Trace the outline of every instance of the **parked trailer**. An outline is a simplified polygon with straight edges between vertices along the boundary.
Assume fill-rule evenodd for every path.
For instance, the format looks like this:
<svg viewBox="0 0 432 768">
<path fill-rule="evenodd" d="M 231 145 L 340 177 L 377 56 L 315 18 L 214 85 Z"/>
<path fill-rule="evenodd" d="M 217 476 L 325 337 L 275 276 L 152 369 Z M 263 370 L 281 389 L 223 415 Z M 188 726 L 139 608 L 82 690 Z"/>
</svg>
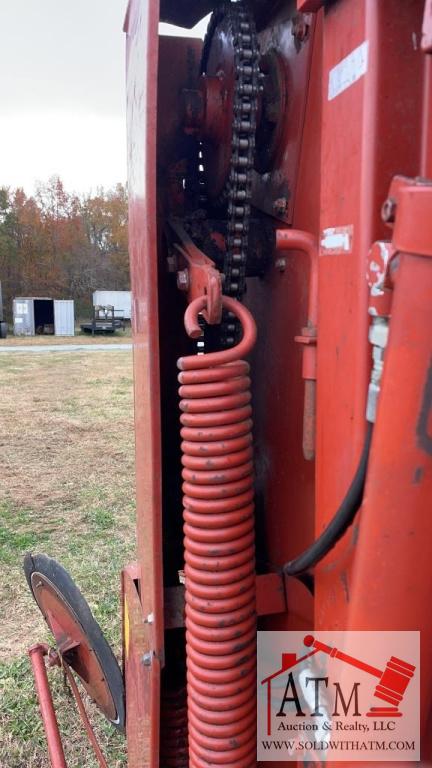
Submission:
<svg viewBox="0 0 432 768">
<path fill-rule="evenodd" d="M 129 320 L 131 319 L 131 291 L 119 291 L 97 290 L 93 292 L 93 306 L 114 306 L 114 315 L 120 319 Z"/>
<path fill-rule="evenodd" d="M 53 335 L 60 336 L 75 336 L 74 300 L 63 300 L 44 297 L 18 297 L 13 300 L 13 323 L 15 336 Z"/>
<path fill-rule="evenodd" d="M 122 571 L 123 676 L 70 576 L 47 556 L 27 556 L 25 567 L 30 587 L 54 635 L 56 651 L 39 644 L 30 650 L 54 767 L 65 768 L 60 736 L 49 692 L 44 656 L 78 678 L 111 722 L 126 729 L 129 768 L 255 768 L 259 759 L 282 765 L 373 765 L 383 759 L 430 768 L 432 761 L 432 621 L 429 607 L 432 587 L 432 0 L 255 0 L 223 3 L 207 0 L 130 0 L 126 20 L 127 58 L 129 237 L 133 299 L 137 522 L 137 561 Z M 213 10 L 205 43 L 185 37 L 157 37 L 160 20 L 189 27 Z M 326 662 L 344 667 L 336 705 L 328 699 L 339 680 L 327 674 Z M 274 645 L 257 652 L 269 632 Z M 345 671 L 356 670 L 347 689 Z M 332 633 L 345 630 L 342 646 Z M 413 645 L 401 647 L 409 633 Z"/>
</svg>

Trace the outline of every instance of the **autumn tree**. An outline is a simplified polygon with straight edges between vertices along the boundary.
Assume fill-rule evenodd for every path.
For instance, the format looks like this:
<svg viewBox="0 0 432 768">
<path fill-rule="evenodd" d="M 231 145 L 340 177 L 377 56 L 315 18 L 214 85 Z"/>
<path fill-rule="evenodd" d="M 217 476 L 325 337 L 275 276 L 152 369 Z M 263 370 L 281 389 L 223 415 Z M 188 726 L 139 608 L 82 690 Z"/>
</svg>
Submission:
<svg viewBox="0 0 432 768">
<path fill-rule="evenodd" d="M 82 197 L 68 193 L 58 177 L 52 177 L 48 182 L 38 185 L 34 196 L 27 196 L 22 189 L 0 188 L 0 280 L 2 284 L 5 313 L 10 317 L 12 298 L 25 295 L 72 298 L 90 308 L 92 291 L 96 289 L 125 290 L 129 289 L 129 271 L 127 241 L 127 195 L 125 187 L 119 184 L 111 190 L 98 189 L 96 194 Z"/>
</svg>

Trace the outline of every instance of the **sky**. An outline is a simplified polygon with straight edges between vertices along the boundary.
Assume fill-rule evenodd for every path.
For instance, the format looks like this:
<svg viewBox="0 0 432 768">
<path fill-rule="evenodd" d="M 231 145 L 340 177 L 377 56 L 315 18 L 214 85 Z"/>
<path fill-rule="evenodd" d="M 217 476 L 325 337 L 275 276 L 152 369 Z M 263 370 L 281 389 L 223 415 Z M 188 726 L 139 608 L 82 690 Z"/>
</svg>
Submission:
<svg viewBox="0 0 432 768">
<path fill-rule="evenodd" d="M 22 187 L 31 195 L 38 181 L 45 181 L 52 175 L 60 175 L 67 190 L 81 194 L 93 191 L 99 186 L 110 187 L 117 183 L 126 181 L 126 142 L 123 21 L 128 0 L 0 0 L 0 67 L 1 77 L 0 100 L 0 186 Z M 161 24 L 162 33 L 176 33 L 175 29 Z M 202 36 L 206 23 L 202 23 L 193 33 Z"/>
</svg>

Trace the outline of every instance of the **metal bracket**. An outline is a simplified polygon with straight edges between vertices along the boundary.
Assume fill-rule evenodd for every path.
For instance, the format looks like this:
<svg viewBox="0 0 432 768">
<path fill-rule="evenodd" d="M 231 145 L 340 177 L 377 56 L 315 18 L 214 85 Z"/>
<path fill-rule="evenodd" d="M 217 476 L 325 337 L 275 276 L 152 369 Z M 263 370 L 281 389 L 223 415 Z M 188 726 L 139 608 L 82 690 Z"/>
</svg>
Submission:
<svg viewBox="0 0 432 768">
<path fill-rule="evenodd" d="M 390 185 L 389 196 L 383 205 L 382 214 L 383 218 L 393 229 L 392 243 L 395 253 L 409 253 L 432 257 L 432 181 L 420 178 L 409 178 L 401 176 L 395 176 Z"/>
<path fill-rule="evenodd" d="M 179 242 L 174 242 L 174 246 L 184 263 L 184 268 L 177 271 L 177 284 L 179 289 L 187 292 L 188 303 L 199 297 L 207 296 L 207 308 L 202 312 L 207 324 L 220 324 L 222 316 L 222 275 L 217 269 L 213 261 L 206 256 L 193 242 L 178 219 L 171 218 L 168 223 Z"/>
<path fill-rule="evenodd" d="M 276 229 L 276 248 L 277 252 L 301 251 L 307 255 L 310 263 L 308 305 L 308 319 L 307 326 L 302 329 L 302 333 L 295 337 L 295 341 L 303 345 L 302 375 L 305 382 L 304 412 L 303 419 L 303 455 L 306 460 L 313 460 L 315 456 L 316 388 L 317 350 L 318 284 L 318 243 L 315 237 L 309 232 L 288 228 Z"/>
<path fill-rule="evenodd" d="M 257 615 L 261 616 L 287 612 L 287 606 L 284 575 L 277 573 L 269 573 L 256 576 L 256 593 Z M 172 629 L 184 627 L 184 593 L 185 589 L 183 585 L 165 588 L 164 593 L 165 629 Z"/>
</svg>

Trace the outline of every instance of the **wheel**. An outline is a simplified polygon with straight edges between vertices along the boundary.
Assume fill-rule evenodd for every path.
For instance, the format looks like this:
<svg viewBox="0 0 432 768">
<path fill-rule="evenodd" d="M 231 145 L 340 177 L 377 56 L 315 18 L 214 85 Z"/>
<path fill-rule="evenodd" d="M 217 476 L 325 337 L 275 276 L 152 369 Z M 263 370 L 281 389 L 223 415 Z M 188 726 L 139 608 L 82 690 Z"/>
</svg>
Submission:
<svg viewBox="0 0 432 768">
<path fill-rule="evenodd" d="M 7 337 L 8 329 L 8 325 L 6 322 L 2 321 L 0 321 L 0 337 L 1 339 L 5 339 Z"/>
<path fill-rule="evenodd" d="M 59 563 L 43 554 L 37 555 L 27 554 L 24 559 L 24 571 L 30 589 L 55 639 L 58 651 L 64 662 L 74 670 L 88 694 L 111 723 L 120 730 L 124 730 L 125 722 L 124 688 L 122 674 L 116 659 L 99 626 L 94 618 L 86 601 L 68 573 Z"/>
</svg>

